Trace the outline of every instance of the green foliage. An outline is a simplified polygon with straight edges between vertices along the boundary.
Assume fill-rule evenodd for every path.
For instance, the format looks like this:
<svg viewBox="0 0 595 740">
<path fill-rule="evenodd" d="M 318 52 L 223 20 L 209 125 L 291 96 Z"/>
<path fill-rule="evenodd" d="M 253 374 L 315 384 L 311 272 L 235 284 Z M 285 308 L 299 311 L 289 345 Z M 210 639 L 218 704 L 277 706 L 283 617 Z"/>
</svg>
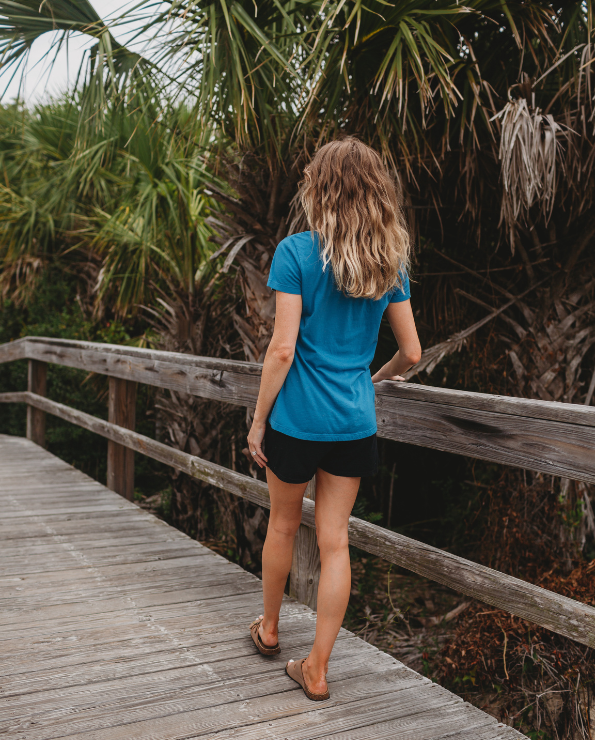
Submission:
<svg viewBox="0 0 595 740">
<path fill-rule="evenodd" d="M 0 312 L 0 344 L 26 336 L 42 336 L 123 344 L 132 342 L 130 330 L 136 327 L 129 319 L 127 325 L 116 319 L 100 322 L 88 319 L 77 301 L 77 282 L 73 274 L 65 270 L 63 264 L 55 263 L 40 276 L 37 288 L 26 303 L 18 305 L 6 298 Z M 79 427 L 48 415 L 46 421 L 47 448 L 54 454 L 103 483 L 106 478 L 107 441 Z M 107 379 L 103 376 L 90 376 L 85 372 L 62 366 L 48 365 L 48 397 L 100 418 L 107 419 Z M 136 467 L 137 484 L 146 492 L 159 490 L 165 479 L 165 467 L 138 455 Z M 27 390 L 27 362 L 0 364 L 0 392 Z M 0 433 L 24 436 L 26 412 L 24 405 L 0 404 Z M 146 413 L 152 406 L 152 389 L 140 385 L 137 411 L 138 431 L 153 437 L 155 433 L 154 425 Z"/>
<path fill-rule="evenodd" d="M 32 112 L 15 106 L 0 109 L 0 166 L 4 175 L 0 190 L 0 261 L 3 266 L 0 283 L 3 294 L 19 301 L 53 257 L 80 260 L 81 252 L 101 261 L 101 269 L 95 290 L 98 300 L 109 300 L 120 315 L 155 297 L 155 292 L 181 292 L 192 296 L 197 285 L 212 278 L 214 264 L 207 261 L 214 248 L 208 241 L 211 233 L 206 221 L 214 205 L 204 193 L 205 180 L 212 184 L 218 180 L 205 172 L 202 149 L 196 144 L 200 133 L 195 121 L 184 107 L 170 108 L 164 116 L 136 108 L 135 103 L 114 105 L 101 130 L 87 137 L 84 147 L 77 139 L 78 107 L 67 100 L 39 106 Z"/>
</svg>

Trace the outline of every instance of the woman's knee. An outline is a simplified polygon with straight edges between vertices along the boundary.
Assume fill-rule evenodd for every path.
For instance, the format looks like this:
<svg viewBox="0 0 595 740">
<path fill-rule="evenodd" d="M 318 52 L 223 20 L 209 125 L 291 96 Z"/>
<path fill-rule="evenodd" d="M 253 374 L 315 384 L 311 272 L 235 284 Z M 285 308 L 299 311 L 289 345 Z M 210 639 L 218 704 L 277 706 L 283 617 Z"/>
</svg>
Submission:
<svg viewBox="0 0 595 740">
<path fill-rule="evenodd" d="M 316 527 L 317 539 L 321 557 L 348 549 L 349 542 L 347 529 L 342 529 L 323 527 Z"/>
<path fill-rule="evenodd" d="M 299 527 L 301 517 L 282 517 L 276 516 L 269 519 L 268 529 L 281 536 L 288 537 L 294 537 Z"/>
</svg>

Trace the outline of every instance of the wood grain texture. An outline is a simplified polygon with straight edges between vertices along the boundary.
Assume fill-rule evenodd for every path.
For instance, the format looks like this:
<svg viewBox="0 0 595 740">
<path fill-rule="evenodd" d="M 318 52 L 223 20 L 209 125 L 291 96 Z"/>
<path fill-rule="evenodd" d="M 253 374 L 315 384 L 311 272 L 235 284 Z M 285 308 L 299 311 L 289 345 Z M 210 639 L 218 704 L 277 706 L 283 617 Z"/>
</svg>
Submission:
<svg viewBox="0 0 595 740">
<path fill-rule="evenodd" d="M 107 487 L 119 494 L 131 502 L 134 498 L 134 451 L 126 447 L 109 440 L 107 455 Z M 135 382 L 113 377 L 109 377 L 108 419 L 110 423 L 132 430 L 135 428 L 137 386 Z"/>
<path fill-rule="evenodd" d="M 29 339 L 26 345 L 27 356 L 48 362 L 187 393 L 211 399 L 247 406 L 255 406 L 260 382 L 261 364 L 198 357 L 175 353 L 103 344 L 52 339 L 48 340 Z"/>
<path fill-rule="evenodd" d="M 587 482 L 595 482 L 595 407 L 484 394 L 385 381 L 376 386 L 378 433 L 383 437 Z M 257 364 L 105 344 L 55 339 L 28 338 L 0 347 L 0 363 L 25 356 L 35 360 L 55 363 L 235 404 L 251 407 L 255 406 L 260 381 L 261 365 Z"/>
<path fill-rule="evenodd" d="M 27 414 L 26 437 L 41 447 L 45 447 L 45 432 L 46 420 L 44 412 L 31 406 L 27 406 Z M 28 391 L 36 394 L 40 396 L 45 396 L 47 389 L 47 363 L 29 359 L 28 364 Z"/>
<path fill-rule="evenodd" d="M 595 608 L 452 554 L 351 516 L 349 526 L 350 543 L 400 566 L 448 586 L 458 591 L 589 646 L 595 647 Z M 159 443 L 135 432 L 127 430 L 50 400 L 25 392 L 11 395 L 14 399 L 29 403 L 160 461 L 190 475 L 266 508 L 270 508 L 268 488 L 265 483 Z M 302 512 L 302 524 L 315 529 L 314 502 L 304 497 Z M 61 511 L 75 514 L 78 507 L 69 507 Z M 5 518 L 9 519 L 17 514 L 6 510 Z M 104 509 L 111 510 L 119 508 L 110 503 Z M 94 503 L 93 507 L 98 513 L 103 509 Z"/>
<path fill-rule="evenodd" d="M 454 453 L 588 482 L 595 483 L 595 427 L 485 410 L 459 407 L 418 400 L 377 396 L 377 416 L 379 436 Z"/>
<path fill-rule="evenodd" d="M 27 344 L 28 338 L 21 338 L 21 339 L 6 343 L 0 345 L 0 364 L 3 363 L 26 359 L 28 358 L 27 351 Z"/>
<path fill-rule="evenodd" d="M 316 612 L 317 606 L 317 596 L 320 577 L 320 556 L 316 533 L 316 529 L 300 524 L 294 543 L 292 564 L 289 577 L 289 594 L 299 602 L 307 605 Z M 316 475 L 307 485 L 304 497 L 315 502 L 316 484 Z"/>
<path fill-rule="evenodd" d="M 4 517 L 0 523 L 0 683 L 2 687 L 0 735 L 16 740 L 46 740 L 68 737 L 74 740 L 178 740 L 193 738 L 284 738 L 288 740 L 327 738 L 433 740 L 459 732 L 462 740 L 515 740 L 523 737 L 343 629 L 339 634 L 329 665 L 330 701 L 314 706 L 284 672 L 286 658 L 307 655 L 314 637 L 316 618 L 310 609 L 285 596 L 281 610 L 280 637 L 285 653 L 268 659 L 256 653 L 247 626 L 263 606 L 260 580 L 111 492 L 26 439 L 0 436 L 0 508 L 18 525 L 14 529 Z M 128 442 L 141 435 L 123 429 Z M 55 511 L 50 504 L 55 497 L 60 503 Z"/>
</svg>

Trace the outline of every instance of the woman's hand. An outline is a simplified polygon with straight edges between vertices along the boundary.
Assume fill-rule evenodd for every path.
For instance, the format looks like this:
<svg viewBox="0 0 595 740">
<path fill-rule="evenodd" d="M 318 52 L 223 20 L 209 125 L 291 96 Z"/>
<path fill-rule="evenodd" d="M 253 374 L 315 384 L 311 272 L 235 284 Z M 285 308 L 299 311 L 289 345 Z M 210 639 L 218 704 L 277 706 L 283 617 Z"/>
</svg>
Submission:
<svg viewBox="0 0 595 740">
<path fill-rule="evenodd" d="M 405 381 L 406 379 L 400 375 L 388 376 L 390 375 L 383 375 L 379 370 L 372 378 L 372 382 L 375 383 L 385 380 L 400 381 Z"/>
<path fill-rule="evenodd" d="M 248 437 L 248 445 L 250 453 L 254 460 L 261 468 L 266 467 L 267 458 L 265 456 L 262 450 L 262 442 L 265 434 L 266 422 L 262 423 L 255 421 L 252 424 Z"/>
</svg>

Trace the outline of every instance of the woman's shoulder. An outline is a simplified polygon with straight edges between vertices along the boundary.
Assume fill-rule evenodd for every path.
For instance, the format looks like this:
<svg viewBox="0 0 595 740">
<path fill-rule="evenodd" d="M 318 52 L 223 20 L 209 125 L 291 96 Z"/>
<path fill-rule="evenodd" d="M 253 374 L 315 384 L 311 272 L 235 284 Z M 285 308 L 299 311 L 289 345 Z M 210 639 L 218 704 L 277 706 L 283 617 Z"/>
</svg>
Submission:
<svg viewBox="0 0 595 740">
<path fill-rule="evenodd" d="M 317 243 L 317 236 L 315 232 L 309 231 L 305 231 L 289 235 L 279 242 L 277 246 L 277 250 L 288 250 L 301 251 L 312 246 Z"/>
</svg>

